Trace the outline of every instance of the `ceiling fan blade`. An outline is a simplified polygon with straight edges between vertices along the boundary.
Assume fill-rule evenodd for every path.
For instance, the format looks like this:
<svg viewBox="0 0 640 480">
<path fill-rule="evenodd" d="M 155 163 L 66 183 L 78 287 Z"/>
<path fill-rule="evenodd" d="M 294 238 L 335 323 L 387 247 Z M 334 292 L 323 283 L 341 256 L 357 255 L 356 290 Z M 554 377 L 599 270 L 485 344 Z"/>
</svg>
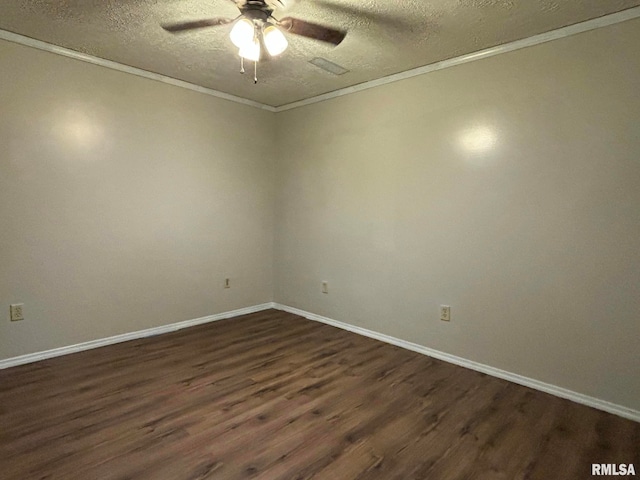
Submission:
<svg viewBox="0 0 640 480">
<path fill-rule="evenodd" d="M 329 43 L 336 46 L 340 44 L 344 39 L 347 33 L 348 32 L 316 24 L 291 17 L 287 17 L 280 20 L 279 25 L 290 33 L 310 38 Z"/>
<path fill-rule="evenodd" d="M 167 24 L 161 26 L 166 31 L 174 33 L 203 28 L 208 27 L 224 25 L 231 23 L 233 20 L 228 18 L 220 17 L 206 19 L 194 21 L 183 22 L 172 24 Z"/>
</svg>

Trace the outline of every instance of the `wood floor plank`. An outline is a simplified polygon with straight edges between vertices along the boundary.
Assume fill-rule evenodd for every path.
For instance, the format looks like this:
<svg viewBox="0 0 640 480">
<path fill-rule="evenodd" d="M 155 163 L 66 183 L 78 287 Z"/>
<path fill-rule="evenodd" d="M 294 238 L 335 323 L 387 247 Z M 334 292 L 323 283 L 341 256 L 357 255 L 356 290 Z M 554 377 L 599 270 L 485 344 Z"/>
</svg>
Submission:
<svg viewBox="0 0 640 480">
<path fill-rule="evenodd" d="M 640 424 L 523 387 L 280 311 L 267 311 L 16 367 L 0 371 L 0 476 L 5 480 L 46 479 L 162 480 L 227 479 L 325 479 L 329 480 L 414 479 L 535 480 L 589 478 L 591 463 L 633 463 L 640 471 Z"/>
</svg>

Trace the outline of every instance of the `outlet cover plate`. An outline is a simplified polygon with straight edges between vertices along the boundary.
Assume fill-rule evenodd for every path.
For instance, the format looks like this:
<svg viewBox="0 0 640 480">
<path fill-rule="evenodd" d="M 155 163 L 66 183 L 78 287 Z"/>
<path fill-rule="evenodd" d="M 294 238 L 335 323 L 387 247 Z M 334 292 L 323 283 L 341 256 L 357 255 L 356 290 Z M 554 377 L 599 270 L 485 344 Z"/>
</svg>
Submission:
<svg viewBox="0 0 640 480">
<path fill-rule="evenodd" d="M 11 304 L 10 307 L 10 320 L 13 321 L 19 321 L 24 320 L 23 309 L 24 304 Z"/>
</svg>

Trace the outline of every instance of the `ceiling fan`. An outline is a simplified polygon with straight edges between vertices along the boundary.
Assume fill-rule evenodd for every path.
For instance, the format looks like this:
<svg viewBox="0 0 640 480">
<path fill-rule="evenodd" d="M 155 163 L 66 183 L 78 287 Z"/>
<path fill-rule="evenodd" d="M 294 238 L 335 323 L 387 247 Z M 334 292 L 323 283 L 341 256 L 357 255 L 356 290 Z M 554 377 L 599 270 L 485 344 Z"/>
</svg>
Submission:
<svg viewBox="0 0 640 480">
<path fill-rule="evenodd" d="M 237 47 L 241 62 L 241 73 L 244 73 L 244 60 L 254 61 L 254 83 L 257 83 L 257 62 L 279 55 L 288 48 L 288 42 L 284 32 L 317 40 L 337 46 L 343 41 L 347 32 L 291 17 L 286 17 L 278 20 L 272 16 L 277 8 L 286 6 L 283 0 L 230 0 L 240 9 L 240 15 L 234 19 L 220 17 L 162 25 L 162 28 L 171 33 L 179 33 L 202 28 L 226 25 L 233 23 L 230 35 L 231 42 Z"/>
</svg>

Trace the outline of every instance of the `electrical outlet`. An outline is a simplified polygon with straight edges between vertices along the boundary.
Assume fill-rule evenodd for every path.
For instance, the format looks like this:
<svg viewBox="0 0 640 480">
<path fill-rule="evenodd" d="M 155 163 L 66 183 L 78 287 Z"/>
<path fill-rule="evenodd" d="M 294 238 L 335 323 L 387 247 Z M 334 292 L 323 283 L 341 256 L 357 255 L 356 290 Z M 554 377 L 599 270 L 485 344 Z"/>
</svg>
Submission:
<svg viewBox="0 0 640 480">
<path fill-rule="evenodd" d="M 322 284 L 322 293 L 324 294 L 328 294 L 329 292 L 328 287 L 328 283 L 327 281 L 323 281 Z"/>
<path fill-rule="evenodd" d="M 450 306 L 445 305 L 441 305 L 440 308 L 440 320 L 443 321 L 450 321 Z"/>
<path fill-rule="evenodd" d="M 23 312 L 23 308 L 24 304 L 13 304 L 11 305 L 10 306 L 10 320 L 13 321 L 19 321 L 24 320 Z"/>
<path fill-rule="evenodd" d="M 225 278 L 224 284 L 224 288 L 230 288 L 230 278 Z"/>
</svg>

